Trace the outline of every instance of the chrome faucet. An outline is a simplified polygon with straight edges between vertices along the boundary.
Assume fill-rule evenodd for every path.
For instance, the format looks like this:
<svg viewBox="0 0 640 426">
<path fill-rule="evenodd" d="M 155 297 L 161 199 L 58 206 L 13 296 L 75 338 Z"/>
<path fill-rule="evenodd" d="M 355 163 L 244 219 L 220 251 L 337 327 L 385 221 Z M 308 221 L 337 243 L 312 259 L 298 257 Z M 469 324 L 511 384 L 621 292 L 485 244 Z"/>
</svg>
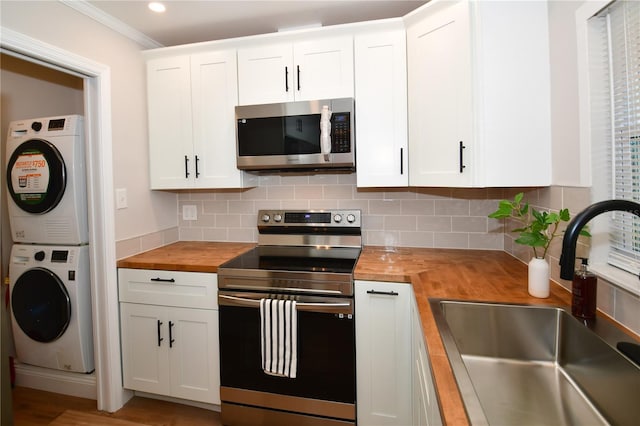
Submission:
<svg viewBox="0 0 640 426">
<path fill-rule="evenodd" d="M 563 238 L 562 251 L 559 262 L 561 267 L 560 278 L 570 280 L 573 278 L 575 266 L 576 248 L 577 240 L 581 230 L 591 219 L 598 215 L 611 211 L 623 211 L 640 216 L 640 203 L 628 200 L 617 199 L 613 199 L 595 203 L 589 206 L 581 212 L 577 214 L 567 227 Z"/>
</svg>

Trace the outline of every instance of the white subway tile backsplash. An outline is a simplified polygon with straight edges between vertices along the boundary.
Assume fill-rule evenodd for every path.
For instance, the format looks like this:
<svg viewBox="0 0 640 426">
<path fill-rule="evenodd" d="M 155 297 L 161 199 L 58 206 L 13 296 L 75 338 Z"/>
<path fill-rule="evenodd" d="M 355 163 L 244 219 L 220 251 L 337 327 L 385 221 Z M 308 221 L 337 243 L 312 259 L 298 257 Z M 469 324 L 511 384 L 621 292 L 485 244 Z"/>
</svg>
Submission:
<svg viewBox="0 0 640 426">
<path fill-rule="evenodd" d="M 450 199 L 440 199 L 435 201 L 435 214 L 442 216 L 468 216 L 470 212 L 470 200 Z"/>
<path fill-rule="evenodd" d="M 394 215 L 399 215 L 401 212 L 401 203 L 397 201 L 391 200 L 371 200 L 369 203 L 369 211 L 371 214 Z"/>
<path fill-rule="evenodd" d="M 427 215 L 433 215 L 435 211 L 435 204 L 434 200 L 417 199 L 415 200 L 401 200 L 401 214 L 410 215 L 418 215 L 422 216 Z"/>
<path fill-rule="evenodd" d="M 417 227 L 418 231 L 425 231 L 440 232 L 440 233 L 452 231 L 452 216 L 418 216 L 417 219 Z"/>
<path fill-rule="evenodd" d="M 452 232 L 468 232 L 483 233 L 487 233 L 488 225 L 488 217 L 475 217 L 471 216 L 465 217 L 461 216 L 459 217 L 452 217 Z"/>
<path fill-rule="evenodd" d="M 441 248 L 459 248 L 464 249 L 469 248 L 469 238 L 467 233 L 440 233 L 436 232 L 438 233 L 434 233 L 434 246 Z"/>
<path fill-rule="evenodd" d="M 324 199 L 344 199 L 348 200 L 353 199 L 353 191 L 354 187 L 351 185 L 324 185 Z"/>
<path fill-rule="evenodd" d="M 409 247 L 431 248 L 434 247 L 434 232 L 400 232 L 400 246 Z"/>
<path fill-rule="evenodd" d="M 416 216 L 386 216 L 384 223 L 384 229 L 394 231 L 417 231 Z"/>
</svg>

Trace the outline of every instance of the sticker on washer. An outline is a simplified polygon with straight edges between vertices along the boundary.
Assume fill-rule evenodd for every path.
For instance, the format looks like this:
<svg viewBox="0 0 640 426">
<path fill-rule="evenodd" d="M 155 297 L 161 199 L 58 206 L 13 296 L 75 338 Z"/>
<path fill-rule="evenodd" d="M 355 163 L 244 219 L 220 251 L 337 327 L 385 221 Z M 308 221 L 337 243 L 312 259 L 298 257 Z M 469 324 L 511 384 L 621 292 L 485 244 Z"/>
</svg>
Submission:
<svg viewBox="0 0 640 426">
<path fill-rule="evenodd" d="M 49 185 L 50 173 L 48 164 L 44 154 L 36 150 L 23 152 L 16 160 L 11 171 L 11 179 L 13 191 L 22 202 L 29 204 L 38 204 L 44 200 Z"/>
</svg>

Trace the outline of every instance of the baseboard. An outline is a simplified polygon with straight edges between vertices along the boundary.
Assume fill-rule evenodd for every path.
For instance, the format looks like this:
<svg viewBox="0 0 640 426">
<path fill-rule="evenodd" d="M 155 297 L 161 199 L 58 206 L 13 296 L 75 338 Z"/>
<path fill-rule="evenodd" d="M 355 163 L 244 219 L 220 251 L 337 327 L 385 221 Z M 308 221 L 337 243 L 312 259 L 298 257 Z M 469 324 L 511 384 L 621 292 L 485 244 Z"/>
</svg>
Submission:
<svg viewBox="0 0 640 426">
<path fill-rule="evenodd" d="M 19 386 L 90 399 L 97 400 L 97 393 L 96 378 L 94 373 L 88 374 L 67 372 L 61 370 L 57 370 L 16 363 L 15 367 L 16 375 L 16 385 Z"/>
<path fill-rule="evenodd" d="M 133 393 L 137 396 L 153 399 L 176 403 L 180 404 L 187 405 L 212 411 L 221 412 L 221 406 L 216 404 L 209 404 L 201 402 L 188 400 L 184 399 L 161 395 L 138 391 L 136 391 Z"/>
</svg>

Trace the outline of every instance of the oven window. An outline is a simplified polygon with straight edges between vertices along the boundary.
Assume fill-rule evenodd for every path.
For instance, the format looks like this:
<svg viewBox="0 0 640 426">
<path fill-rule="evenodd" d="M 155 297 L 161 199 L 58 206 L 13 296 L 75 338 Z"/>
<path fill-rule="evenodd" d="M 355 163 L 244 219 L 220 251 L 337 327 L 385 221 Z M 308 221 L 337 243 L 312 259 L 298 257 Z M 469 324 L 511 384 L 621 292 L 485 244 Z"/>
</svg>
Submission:
<svg viewBox="0 0 640 426">
<path fill-rule="evenodd" d="M 347 403 L 355 403 L 355 342 L 354 319 L 341 318 L 336 314 L 319 313 L 304 311 L 298 311 L 298 358 L 297 377 L 293 379 L 271 376 L 261 370 L 260 319 L 259 308 L 220 306 L 220 346 L 221 382 L 222 386 Z"/>
</svg>

